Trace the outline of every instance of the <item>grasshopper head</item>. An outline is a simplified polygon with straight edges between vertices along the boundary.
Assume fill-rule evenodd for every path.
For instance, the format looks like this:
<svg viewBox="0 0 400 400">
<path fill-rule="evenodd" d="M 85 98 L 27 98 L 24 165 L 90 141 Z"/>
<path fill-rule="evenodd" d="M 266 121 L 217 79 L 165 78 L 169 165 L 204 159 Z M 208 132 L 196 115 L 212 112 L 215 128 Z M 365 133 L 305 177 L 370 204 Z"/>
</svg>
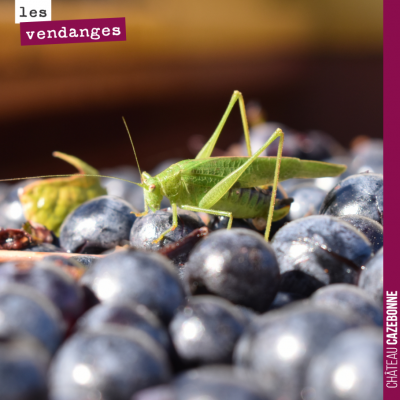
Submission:
<svg viewBox="0 0 400 400">
<path fill-rule="evenodd" d="M 163 195 L 161 190 L 161 186 L 157 178 L 151 177 L 148 173 L 144 172 L 142 174 L 142 181 L 143 185 L 145 202 L 147 203 L 150 209 L 154 212 L 159 209 L 160 209 L 160 205 Z"/>
</svg>

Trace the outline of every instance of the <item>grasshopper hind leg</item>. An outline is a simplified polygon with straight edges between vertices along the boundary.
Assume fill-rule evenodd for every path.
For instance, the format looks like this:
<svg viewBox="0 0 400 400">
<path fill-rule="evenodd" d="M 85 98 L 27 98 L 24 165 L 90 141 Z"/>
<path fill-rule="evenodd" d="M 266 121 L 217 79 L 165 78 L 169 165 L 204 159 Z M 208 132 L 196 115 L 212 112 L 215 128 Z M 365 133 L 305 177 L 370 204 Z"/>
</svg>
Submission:
<svg viewBox="0 0 400 400">
<path fill-rule="evenodd" d="M 239 104 L 240 111 L 244 132 L 246 144 L 247 149 L 249 157 L 252 155 L 250 141 L 249 129 L 247 119 L 245 105 L 244 100 L 242 94 L 238 91 L 234 91 L 230 101 L 226 110 L 221 120 L 212 136 L 196 156 L 196 159 L 206 158 L 210 157 L 223 128 L 228 118 L 233 107 L 238 100 Z"/>
<path fill-rule="evenodd" d="M 274 209 L 279 178 L 280 167 L 282 158 L 282 152 L 283 148 L 284 136 L 283 132 L 279 128 L 270 138 L 267 142 L 268 143 L 261 148 L 266 147 L 274 140 L 279 137 L 279 142 L 276 160 L 275 170 L 271 198 L 270 205 L 268 213 L 267 223 L 265 233 L 265 240 L 268 241 L 271 229 L 271 227 L 274 217 Z M 289 211 L 289 209 L 286 209 L 286 214 L 277 219 L 283 218 Z"/>
</svg>

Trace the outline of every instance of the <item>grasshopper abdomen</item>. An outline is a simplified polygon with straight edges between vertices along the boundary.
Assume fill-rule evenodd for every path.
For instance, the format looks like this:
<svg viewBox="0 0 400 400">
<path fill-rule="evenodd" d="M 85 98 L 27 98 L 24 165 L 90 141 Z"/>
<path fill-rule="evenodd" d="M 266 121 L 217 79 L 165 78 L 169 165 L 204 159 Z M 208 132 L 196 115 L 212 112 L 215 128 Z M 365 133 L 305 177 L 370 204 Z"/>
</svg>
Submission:
<svg viewBox="0 0 400 400">
<path fill-rule="evenodd" d="M 261 217 L 266 219 L 268 215 L 268 212 L 271 199 L 271 189 L 263 189 L 254 187 L 252 188 L 231 188 L 214 207 L 217 210 L 222 209 L 231 212 L 234 218 L 254 218 Z M 292 201 L 292 199 L 281 199 L 283 200 L 276 199 L 276 206 L 283 205 L 289 205 Z M 285 204 L 279 204 L 283 202 Z"/>
</svg>

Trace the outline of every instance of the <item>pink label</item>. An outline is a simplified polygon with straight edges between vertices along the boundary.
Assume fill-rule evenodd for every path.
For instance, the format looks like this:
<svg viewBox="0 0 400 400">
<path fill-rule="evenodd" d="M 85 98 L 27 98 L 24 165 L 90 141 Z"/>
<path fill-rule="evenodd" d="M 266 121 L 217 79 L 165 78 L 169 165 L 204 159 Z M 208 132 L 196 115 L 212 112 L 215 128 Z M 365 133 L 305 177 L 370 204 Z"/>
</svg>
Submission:
<svg viewBox="0 0 400 400">
<path fill-rule="evenodd" d="M 126 41 L 126 33 L 125 18 L 106 18 L 102 19 L 91 19 L 75 20 L 53 21 L 31 22 L 20 23 L 21 46 L 32 45 L 59 44 L 72 43 L 102 42 L 117 41 Z"/>
</svg>

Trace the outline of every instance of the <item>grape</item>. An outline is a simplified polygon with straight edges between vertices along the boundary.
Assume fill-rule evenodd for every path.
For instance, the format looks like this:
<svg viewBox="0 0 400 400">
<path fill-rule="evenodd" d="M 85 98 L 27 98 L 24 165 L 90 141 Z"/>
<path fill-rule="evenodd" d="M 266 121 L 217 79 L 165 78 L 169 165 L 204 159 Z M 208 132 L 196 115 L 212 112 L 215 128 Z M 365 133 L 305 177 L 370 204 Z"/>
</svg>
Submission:
<svg viewBox="0 0 400 400">
<path fill-rule="evenodd" d="M 381 329 L 369 327 L 365 327 L 344 332 L 337 336 L 310 364 L 307 373 L 307 387 L 312 388 L 314 399 L 339 400 L 383 400 L 383 394 L 383 337 Z"/>
<path fill-rule="evenodd" d="M 365 269 L 362 271 L 359 282 L 359 286 L 373 296 L 377 302 L 382 308 L 383 304 L 383 246 L 379 252 L 365 265 Z"/>
<path fill-rule="evenodd" d="M 114 196 L 100 196 L 84 203 L 74 210 L 64 221 L 60 229 L 60 244 L 66 251 L 76 253 L 87 253 L 97 254 L 120 245 L 128 243 L 130 230 L 135 219 L 133 207 L 125 201 Z"/>
<path fill-rule="evenodd" d="M 76 330 L 101 330 L 106 326 L 111 324 L 139 329 L 143 331 L 149 335 L 168 352 L 171 353 L 171 342 L 166 329 L 154 314 L 149 310 L 145 306 L 131 302 L 115 301 L 117 302 L 98 304 L 90 310 L 81 318 L 77 321 Z"/>
<path fill-rule="evenodd" d="M 50 360 L 50 356 L 43 346 L 35 340 L 27 335 L 10 331 L 10 332 L 0 332 L 0 398 L 3 400 L 47 400 L 47 371 Z"/>
<path fill-rule="evenodd" d="M 192 294 L 214 294 L 227 299 L 234 303 L 248 307 L 260 312 L 266 311 L 277 293 L 279 282 L 279 270 L 274 251 L 261 235 L 247 229 L 234 228 L 232 229 L 213 232 L 194 248 L 183 271 L 184 279 L 187 289 Z"/>
<path fill-rule="evenodd" d="M 319 213 L 333 216 L 356 215 L 365 216 L 383 224 L 383 175 L 371 173 L 363 173 L 350 176 L 337 184 L 327 195 Z"/>
<path fill-rule="evenodd" d="M 153 253 L 146 253 L 142 251 L 129 250 L 112 254 L 98 261 L 88 268 L 81 281 L 85 285 L 91 289 L 101 302 L 108 302 L 117 300 L 126 301 L 133 301 L 139 304 L 143 304 L 156 314 L 163 322 L 168 323 L 176 310 L 184 301 L 184 292 L 176 271 L 173 265 L 166 257 Z"/>
<path fill-rule="evenodd" d="M 301 393 L 305 385 L 305 371 L 313 357 L 321 352 L 334 337 L 345 330 L 354 326 L 347 320 L 346 315 L 336 311 L 323 309 L 306 303 L 291 306 L 285 310 L 273 311 L 260 316 L 250 329 L 245 332 L 239 340 L 234 353 L 235 364 L 240 367 L 250 369 L 257 376 L 264 380 L 269 387 L 272 394 L 271 398 L 302 399 Z"/>
<path fill-rule="evenodd" d="M 0 332 L 9 331 L 28 334 L 40 341 L 46 348 L 49 352 L 53 354 L 61 343 L 64 335 L 64 331 L 65 327 L 59 310 L 45 297 L 35 290 L 24 285 L 18 284 L 10 284 L 0 288 Z"/>
<path fill-rule="evenodd" d="M 232 359 L 233 348 L 237 340 L 244 331 L 246 320 L 240 311 L 236 309 L 231 303 L 215 296 L 193 296 L 175 315 L 169 327 L 173 343 L 180 358 L 187 364 L 192 365 L 215 363 L 230 363 Z"/>
<path fill-rule="evenodd" d="M 351 314 L 351 318 L 360 322 L 360 324 L 374 324 L 381 327 L 383 324 L 383 316 L 382 311 L 376 301 L 366 292 L 355 285 L 343 284 L 333 284 L 324 287 L 318 290 L 311 296 L 311 300 L 314 304 L 323 306 L 334 309 L 340 309 Z"/>
<path fill-rule="evenodd" d="M 44 260 L 30 263 L 9 262 L 2 264 L 0 270 L 0 287 L 5 286 L 10 283 L 17 283 L 27 285 L 34 288 L 49 299 L 61 312 L 65 321 L 68 325 L 72 325 L 75 321 L 84 311 L 84 295 L 83 288 L 69 275 L 50 261 Z"/>
<path fill-rule="evenodd" d="M 200 227 L 204 226 L 204 224 L 195 212 L 178 209 L 178 225 L 176 229 L 170 232 L 159 242 L 153 243 L 160 235 L 172 226 L 172 209 L 160 209 L 154 213 L 150 213 L 143 217 L 137 219 L 133 225 L 130 234 L 130 242 L 133 247 L 138 249 L 155 251 L 164 247 L 181 239 Z M 188 258 L 188 252 L 183 252 L 173 259 L 174 263 L 178 265 L 185 264 Z"/>
<path fill-rule="evenodd" d="M 304 297 L 308 296 L 321 287 L 333 283 L 346 283 L 357 284 L 361 269 L 371 256 L 371 245 L 367 238 L 353 227 L 337 218 L 326 215 L 317 215 L 304 218 L 291 222 L 280 229 L 272 240 L 272 246 L 276 254 L 281 274 L 280 291 L 294 293 Z"/>
<path fill-rule="evenodd" d="M 137 391 L 150 386 L 168 382 L 171 374 L 168 359 L 163 349 L 144 332 L 131 328 L 108 326 L 99 331 L 90 331 L 78 332 L 65 342 L 53 360 L 49 373 L 50 393 L 52 399 L 83 399 L 100 398 L 106 400 L 127 400 Z"/>
</svg>

